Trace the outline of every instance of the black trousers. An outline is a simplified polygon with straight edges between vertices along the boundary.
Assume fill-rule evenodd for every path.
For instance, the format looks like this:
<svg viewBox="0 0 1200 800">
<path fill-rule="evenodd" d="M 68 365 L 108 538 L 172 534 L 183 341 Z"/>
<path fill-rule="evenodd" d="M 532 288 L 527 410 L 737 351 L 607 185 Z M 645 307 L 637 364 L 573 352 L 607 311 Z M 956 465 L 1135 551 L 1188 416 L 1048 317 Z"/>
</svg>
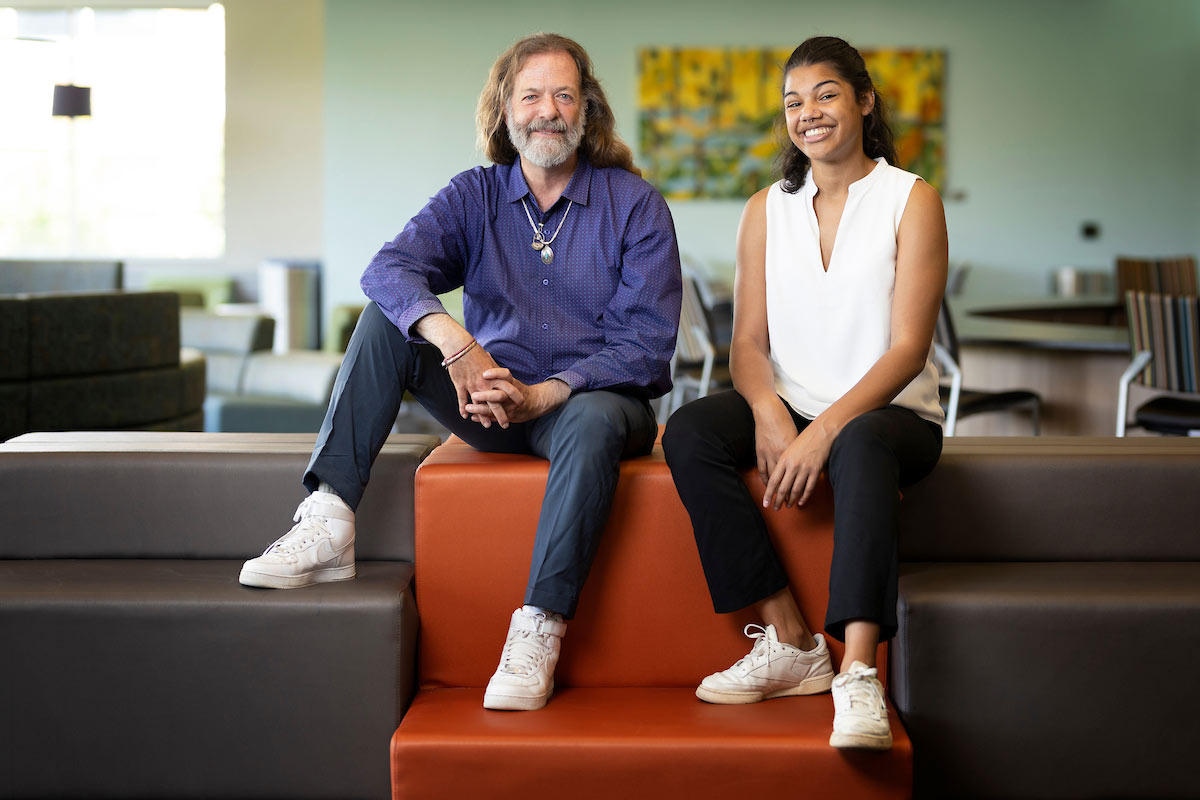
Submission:
<svg viewBox="0 0 1200 800">
<path fill-rule="evenodd" d="M 826 466 L 835 501 L 834 548 L 829 585 L 830 597 L 824 631 L 841 642 L 847 622 L 860 619 L 878 622 L 883 640 L 895 635 L 898 561 L 897 520 L 901 489 L 930 473 L 941 453 L 942 429 L 905 408 L 891 405 L 865 413 L 850 422 L 835 440 Z M 753 497 L 739 474 L 756 464 L 754 416 L 745 400 L 734 390 L 700 399 L 681 408 L 669 420 L 662 444 L 677 490 L 690 516 L 715 611 L 720 613 L 736 611 L 766 598 L 787 586 L 787 577 L 771 543 L 762 515 L 761 496 Z M 810 421 L 791 411 L 799 431 Z"/>
<path fill-rule="evenodd" d="M 409 342 L 372 302 L 360 317 L 336 380 L 330 404 L 302 482 L 310 491 L 327 481 L 352 508 L 357 508 L 369 479 L 371 467 L 394 422 L 407 390 L 445 427 L 475 448 L 488 452 L 535 454 L 550 461 L 548 481 L 538 521 L 525 603 L 572 617 L 606 523 L 617 482 L 620 459 L 648 454 L 658 432 L 653 412 L 647 400 L 611 391 L 576 392 L 554 412 L 524 423 L 486 428 L 459 415 L 456 390 L 434 346 Z M 504 499 L 492 497 L 472 487 L 464 487 L 464 502 L 502 503 Z"/>
</svg>

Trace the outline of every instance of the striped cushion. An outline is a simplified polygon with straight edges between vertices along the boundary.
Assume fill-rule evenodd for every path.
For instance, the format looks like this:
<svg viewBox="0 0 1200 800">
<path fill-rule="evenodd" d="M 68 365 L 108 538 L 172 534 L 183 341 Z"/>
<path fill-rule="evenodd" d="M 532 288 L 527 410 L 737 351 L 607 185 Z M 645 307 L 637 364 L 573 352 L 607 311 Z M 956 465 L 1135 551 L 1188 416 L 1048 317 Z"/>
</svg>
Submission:
<svg viewBox="0 0 1200 800">
<path fill-rule="evenodd" d="M 1171 391 L 1200 393 L 1200 314 L 1197 297 L 1128 291 L 1126 298 L 1132 352 L 1150 351 L 1154 356 L 1139 377 L 1139 382 L 1148 387 Z"/>
<path fill-rule="evenodd" d="M 705 361 L 709 345 L 707 333 L 707 324 L 704 309 L 694 280 L 690 277 L 684 277 L 683 284 L 680 324 L 678 329 L 677 352 L 679 361 L 686 364 L 691 364 Z"/>
</svg>

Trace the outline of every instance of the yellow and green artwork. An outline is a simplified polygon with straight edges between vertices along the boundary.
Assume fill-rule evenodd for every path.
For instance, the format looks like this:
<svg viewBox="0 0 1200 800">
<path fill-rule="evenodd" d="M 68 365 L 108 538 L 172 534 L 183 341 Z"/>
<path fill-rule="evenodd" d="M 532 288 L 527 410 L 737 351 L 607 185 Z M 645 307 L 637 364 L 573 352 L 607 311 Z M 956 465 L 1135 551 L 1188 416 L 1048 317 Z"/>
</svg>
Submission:
<svg viewBox="0 0 1200 800">
<path fill-rule="evenodd" d="M 775 180 L 774 163 L 780 144 L 774 127 L 782 114 L 781 69 L 792 49 L 666 48 L 651 47 L 638 50 L 640 164 L 646 178 L 670 199 L 744 198 Z M 883 49 L 862 52 L 877 89 L 888 103 L 900 167 L 920 175 L 940 191 L 944 181 L 944 121 L 943 100 L 945 53 L 939 50 Z"/>
</svg>

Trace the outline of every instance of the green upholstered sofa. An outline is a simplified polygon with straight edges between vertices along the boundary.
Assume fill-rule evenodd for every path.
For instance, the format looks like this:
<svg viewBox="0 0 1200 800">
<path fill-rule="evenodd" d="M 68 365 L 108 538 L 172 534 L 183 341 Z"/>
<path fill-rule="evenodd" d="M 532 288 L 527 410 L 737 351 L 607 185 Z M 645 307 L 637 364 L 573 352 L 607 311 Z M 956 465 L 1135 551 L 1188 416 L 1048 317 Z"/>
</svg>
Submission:
<svg viewBox="0 0 1200 800">
<path fill-rule="evenodd" d="M 171 292 L 49 293 L 0 296 L 0 441 L 30 431 L 93 430 L 201 430 L 206 361 L 200 352 L 180 350 L 178 297 Z"/>
</svg>

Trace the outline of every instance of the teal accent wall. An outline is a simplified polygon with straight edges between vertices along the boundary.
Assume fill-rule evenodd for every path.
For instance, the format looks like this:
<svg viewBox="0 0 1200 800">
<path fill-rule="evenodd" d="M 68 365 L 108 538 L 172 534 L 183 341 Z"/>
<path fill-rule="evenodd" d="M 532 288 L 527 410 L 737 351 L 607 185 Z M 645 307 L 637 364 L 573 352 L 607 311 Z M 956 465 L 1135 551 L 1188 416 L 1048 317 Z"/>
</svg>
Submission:
<svg viewBox="0 0 1200 800">
<path fill-rule="evenodd" d="M 590 51 L 617 115 L 619 129 L 635 147 L 635 49 L 644 45 L 789 46 L 815 34 L 839 35 L 860 46 L 944 48 L 948 53 L 946 202 L 952 261 L 971 263 L 970 291 L 1001 295 L 1043 293 L 1056 266 L 1111 269 L 1116 254 L 1200 254 L 1200 152 L 1195 143 L 1200 124 L 1200 3 L 1195 0 L 905 0 L 844 0 L 840 3 L 799 0 L 559 2 L 460 0 L 431 4 L 399 0 L 334 0 L 326 4 L 324 127 L 324 237 L 327 304 L 362 301 L 357 279 L 373 254 L 454 174 L 483 161 L 474 145 L 473 108 L 492 61 L 515 39 L 535 30 L 553 30 L 577 39 Z M 672 202 L 681 247 L 730 278 L 740 202 Z M 1086 242 L 1079 233 L 1085 219 L 1101 223 L 1101 238 Z"/>
</svg>

